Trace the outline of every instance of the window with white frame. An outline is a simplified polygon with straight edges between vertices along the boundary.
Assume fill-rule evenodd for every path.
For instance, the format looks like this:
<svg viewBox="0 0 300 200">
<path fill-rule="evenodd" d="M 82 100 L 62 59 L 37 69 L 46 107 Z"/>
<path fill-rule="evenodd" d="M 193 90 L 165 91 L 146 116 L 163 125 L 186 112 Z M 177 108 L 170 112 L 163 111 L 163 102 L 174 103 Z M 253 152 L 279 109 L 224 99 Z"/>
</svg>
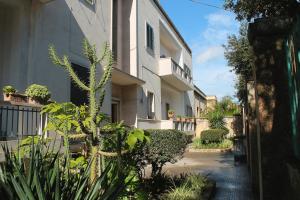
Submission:
<svg viewBox="0 0 300 200">
<path fill-rule="evenodd" d="M 153 51 L 154 49 L 154 32 L 152 27 L 147 23 L 146 26 L 146 42 L 147 48 Z"/>
<path fill-rule="evenodd" d="M 155 103 L 154 94 L 151 92 L 147 92 L 147 111 L 148 119 L 154 119 L 155 113 L 155 105 L 154 101 Z"/>
</svg>

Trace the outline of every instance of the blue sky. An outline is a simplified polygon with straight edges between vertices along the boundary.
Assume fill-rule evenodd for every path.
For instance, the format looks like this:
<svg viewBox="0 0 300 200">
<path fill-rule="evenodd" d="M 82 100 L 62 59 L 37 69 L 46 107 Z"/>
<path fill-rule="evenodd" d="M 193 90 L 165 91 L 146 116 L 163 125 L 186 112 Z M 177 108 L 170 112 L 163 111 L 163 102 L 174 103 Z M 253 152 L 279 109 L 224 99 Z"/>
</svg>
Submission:
<svg viewBox="0 0 300 200">
<path fill-rule="evenodd" d="M 238 33 L 239 24 L 235 19 L 234 14 L 224 10 L 198 4 L 188 0 L 160 0 L 160 2 L 192 50 L 193 52 L 193 76 L 195 84 L 208 95 L 216 95 L 220 98 L 226 95 L 234 96 L 234 81 L 235 77 L 233 73 L 231 73 L 224 56 L 224 50 L 222 45 L 226 43 L 228 35 Z M 194 0 L 197 1 L 222 7 L 223 0 Z"/>
</svg>

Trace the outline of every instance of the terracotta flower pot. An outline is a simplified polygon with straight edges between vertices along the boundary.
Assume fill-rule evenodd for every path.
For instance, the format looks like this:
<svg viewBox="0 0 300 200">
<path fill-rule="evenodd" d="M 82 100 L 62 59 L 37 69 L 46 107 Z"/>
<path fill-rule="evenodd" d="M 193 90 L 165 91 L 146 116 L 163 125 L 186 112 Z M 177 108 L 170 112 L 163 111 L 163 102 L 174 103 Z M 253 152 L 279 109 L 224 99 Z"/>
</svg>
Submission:
<svg viewBox="0 0 300 200">
<path fill-rule="evenodd" d="M 4 101 L 6 101 L 18 103 L 27 103 L 27 97 L 24 95 L 16 93 L 12 93 L 14 94 L 3 94 L 4 98 Z"/>
<path fill-rule="evenodd" d="M 31 104 L 40 105 L 41 103 L 41 102 L 31 97 L 28 98 L 28 103 Z"/>
<path fill-rule="evenodd" d="M 13 99 L 12 94 L 9 94 L 3 93 L 3 100 L 6 101 L 12 101 Z"/>
<path fill-rule="evenodd" d="M 186 122 L 186 118 L 181 118 L 181 122 Z"/>
<path fill-rule="evenodd" d="M 176 117 L 176 121 L 180 122 L 181 120 L 181 118 L 180 117 Z"/>
<path fill-rule="evenodd" d="M 168 117 L 169 119 L 173 119 L 174 117 L 174 113 L 168 113 Z"/>
</svg>

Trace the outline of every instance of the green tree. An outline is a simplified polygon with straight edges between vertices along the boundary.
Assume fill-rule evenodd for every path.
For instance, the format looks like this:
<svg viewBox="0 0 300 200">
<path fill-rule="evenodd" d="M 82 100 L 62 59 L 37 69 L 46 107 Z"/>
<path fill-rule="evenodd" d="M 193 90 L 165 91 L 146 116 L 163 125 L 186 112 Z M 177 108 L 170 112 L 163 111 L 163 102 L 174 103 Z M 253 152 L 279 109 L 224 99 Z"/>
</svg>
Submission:
<svg viewBox="0 0 300 200">
<path fill-rule="evenodd" d="M 246 102 L 247 95 L 246 88 L 247 79 L 248 80 L 252 78 L 252 68 L 254 64 L 255 58 L 251 47 L 248 40 L 247 33 L 247 23 L 242 23 L 240 27 L 239 35 L 230 35 L 226 45 L 224 45 L 225 51 L 224 55 L 227 60 L 229 67 L 231 67 L 231 71 L 235 72 L 236 76 L 237 76 L 235 86 L 236 91 L 236 95 L 240 102 L 242 103 Z"/>
<path fill-rule="evenodd" d="M 297 0 L 225 0 L 224 7 L 229 10 L 233 11 L 237 16 L 236 18 L 241 21 L 245 20 L 250 21 L 253 19 L 262 17 L 285 16 L 293 16 L 298 13 L 299 13 L 299 1 Z"/>
</svg>

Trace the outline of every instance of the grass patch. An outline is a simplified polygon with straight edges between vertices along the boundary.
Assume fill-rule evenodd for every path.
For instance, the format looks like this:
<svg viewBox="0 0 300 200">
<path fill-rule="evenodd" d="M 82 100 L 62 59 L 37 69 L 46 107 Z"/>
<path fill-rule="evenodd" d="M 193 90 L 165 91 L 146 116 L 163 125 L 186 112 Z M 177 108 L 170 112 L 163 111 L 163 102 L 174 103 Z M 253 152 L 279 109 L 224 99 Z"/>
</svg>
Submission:
<svg viewBox="0 0 300 200">
<path fill-rule="evenodd" d="M 202 199 L 202 195 L 204 190 L 208 184 L 208 182 L 207 178 L 201 175 L 197 174 L 192 174 L 187 176 L 183 179 L 183 180 L 181 184 L 177 185 L 174 184 L 174 188 L 173 186 L 170 191 L 165 194 L 162 199 L 171 200 L 197 200 Z"/>
<path fill-rule="evenodd" d="M 201 139 L 198 138 L 194 140 L 192 144 L 192 148 L 197 149 L 223 149 L 232 148 L 233 144 L 233 142 L 232 141 L 228 139 L 224 139 L 222 142 L 218 143 L 203 143 Z"/>
</svg>

